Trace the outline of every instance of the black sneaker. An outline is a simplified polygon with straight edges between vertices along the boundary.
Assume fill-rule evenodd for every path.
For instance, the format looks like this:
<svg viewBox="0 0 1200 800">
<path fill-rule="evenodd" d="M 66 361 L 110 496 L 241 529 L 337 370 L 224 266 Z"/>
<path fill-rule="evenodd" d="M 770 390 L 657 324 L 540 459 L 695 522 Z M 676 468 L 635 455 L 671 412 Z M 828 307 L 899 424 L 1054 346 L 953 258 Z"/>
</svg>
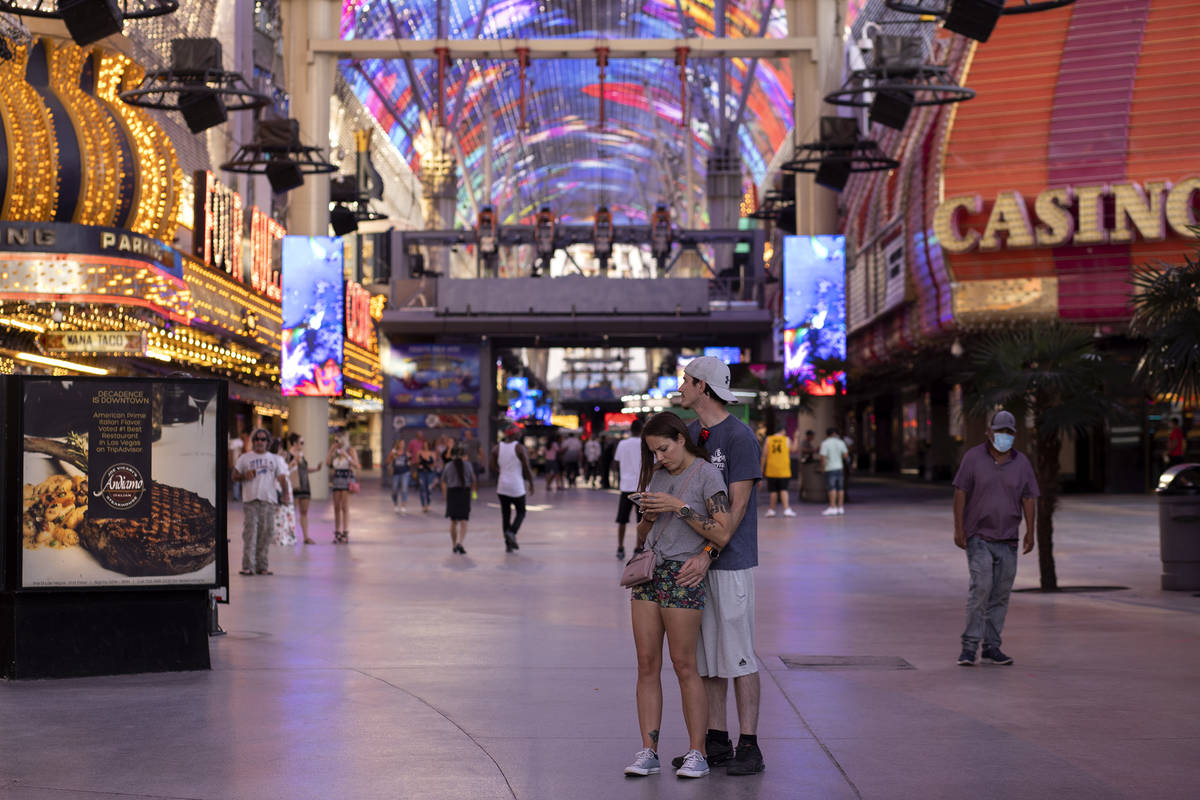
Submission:
<svg viewBox="0 0 1200 800">
<path fill-rule="evenodd" d="M 718 767 L 728 763 L 734 758 L 734 750 L 732 742 L 727 738 L 723 740 L 717 740 L 706 738 L 705 745 L 707 753 L 707 761 L 710 767 Z M 677 756 L 672 761 L 672 766 L 676 769 L 681 769 L 686 756 Z"/>
<path fill-rule="evenodd" d="M 984 649 L 982 653 L 982 662 L 995 665 L 1011 665 L 1015 662 L 1012 658 L 1003 653 L 997 648 Z"/>
<path fill-rule="evenodd" d="M 739 744 L 734 757 L 727 769 L 727 775 L 752 775 L 763 771 L 765 766 L 761 752 L 756 744 Z"/>
<path fill-rule="evenodd" d="M 626 555 L 624 547 L 619 547 L 616 552 L 616 558 L 620 560 L 624 560 Z"/>
<path fill-rule="evenodd" d="M 976 655 L 974 650 L 963 649 L 956 663 L 961 666 L 974 666 L 976 662 Z"/>
<path fill-rule="evenodd" d="M 516 539 L 516 534 L 511 531 L 507 530 L 504 532 L 504 536 L 506 547 L 509 552 L 520 549 Z"/>
</svg>

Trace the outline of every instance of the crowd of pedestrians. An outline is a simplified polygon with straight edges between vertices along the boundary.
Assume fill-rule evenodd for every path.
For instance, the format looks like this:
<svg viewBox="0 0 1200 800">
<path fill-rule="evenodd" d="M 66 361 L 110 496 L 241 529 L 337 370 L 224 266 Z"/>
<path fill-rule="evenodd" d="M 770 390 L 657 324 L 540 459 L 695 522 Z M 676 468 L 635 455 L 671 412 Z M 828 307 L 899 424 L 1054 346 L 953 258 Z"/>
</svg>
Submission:
<svg viewBox="0 0 1200 800">
<path fill-rule="evenodd" d="M 730 775 L 754 775 L 766 764 L 757 741 L 761 679 L 755 649 L 755 577 L 758 566 L 758 485 L 764 478 L 768 499 L 764 517 L 794 517 L 788 486 L 795 476 L 807 481 L 818 467 L 828 504 L 823 516 L 844 516 L 846 475 L 854 461 L 851 447 L 833 426 L 819 444 L 812 430 L 788 432 L 782 423 L 761 437 L 728 410 L 737 403 L 727 366 L 717 358 L 699 357 L 687 364 L 679 390 L 680 406 L 692 416 L 686 423 L 672 411 L 633 421 L 626 437 L 551 436 L 542 451 L 530 452 L 518 426 L 510 426 L 482 464 L 483 453 L 475 437 L 427 439 L 421 430 L 407 441 L 396 439 L 384 460 L 394 511 L 406 515 L 410 487 L 418 490 L 423 513 L 431 511 L 435 488 L 443 497 L 453 553 L 464 555 L 467 526 L 485 468 L 495 477 L 501 536 L 507 555 L 520 550 L 518 537 L 536 484 L 535 467 L 540 461 L 547 492 L 577 486 L 617 488 L 617 559 L 627 559 L 627 527 L 634 522 L 633 555 L 652 553 L 653 568 L 629 593 L 637 672 L 635 703 L 642 744 L 624 774 L 641 778 L 662 771 L 658 747 L 662 718 L 663 645 L 665 640 L 679 688 L 689 749 L 670 763 L 679 778 L 700 778 L 721 767 Z M 969 576 L 966 621 L 958 665 L 1015 663 L 999 648 L 1019 553 L 1033 550 L 1037 483 L 1029 459 L 1014 447 L 1016 424 L 1013 414 L 1000 410 L 989 419 L 985 441 L 965 453 L 954 481 L 954 544 L 966 552 Z M 357 489 L 359 458 L 342 432 L 334 436 L 325 461 L 310 467 L 302 435 L 292 434 L 282 443 L 260 428 L 230 447 L 231 476 L 244 513 L 242 575 L 269 575 L 269 544 L 279 540 L 280 510 L 294 510 L 294 522 L 309 545 L 310 474 L 328 468 L 334 515 L 334 543 L 349 542 L 349 498 Z M 731 727 L 728 704 L 731 685 L 736 709 Z"/>
</svg>

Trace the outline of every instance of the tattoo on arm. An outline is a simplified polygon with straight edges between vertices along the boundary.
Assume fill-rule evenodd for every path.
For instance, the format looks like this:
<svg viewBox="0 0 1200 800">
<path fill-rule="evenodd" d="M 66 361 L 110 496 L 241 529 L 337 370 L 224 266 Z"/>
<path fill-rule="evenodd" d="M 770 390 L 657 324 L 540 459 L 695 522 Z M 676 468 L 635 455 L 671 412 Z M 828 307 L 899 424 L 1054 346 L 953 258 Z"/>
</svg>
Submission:
<svg viewBox="0 0 1200 800">
<path fill-rule="evenodd" d="M 716 523 L 715 520 L 712 516 L 703 518 L 702 522 L 702 526 L 705 530 L 709 530 L 715 527 Z"/>
<path fill-rule="evenodd" d="M 726 492 L 719 492 L 706 500 L 706 506 L 710 516 L 720 512 L 728 512 L 730 508 L 729 498 Z"/>
</svg>

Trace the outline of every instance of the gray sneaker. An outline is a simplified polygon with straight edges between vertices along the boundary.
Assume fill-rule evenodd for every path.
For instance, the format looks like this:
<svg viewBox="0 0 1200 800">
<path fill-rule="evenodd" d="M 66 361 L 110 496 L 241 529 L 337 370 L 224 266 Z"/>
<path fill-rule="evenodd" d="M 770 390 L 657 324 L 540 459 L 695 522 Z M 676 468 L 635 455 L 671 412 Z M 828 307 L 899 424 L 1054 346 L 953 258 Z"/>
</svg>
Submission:
<svg viewBox="0 0 1200 800">
<path fill-rule="evenodd" d="M 645 776 L 661 772 L 659 759 L 655 751 L 649 748 L 644 748 L 636 753 L 633 763 L 628 766 L 624 769 L 624 774 L 635 776 Z"/>
<path fill-rule="evenodd" d="M 706 757 L 698 751 L 693 749 L 688 751 L 684 758 L 683 764 L 676 772 L 677 777 L 696 778 L 704 777 L 708 775 L 710 771 Z"/>
</svg>

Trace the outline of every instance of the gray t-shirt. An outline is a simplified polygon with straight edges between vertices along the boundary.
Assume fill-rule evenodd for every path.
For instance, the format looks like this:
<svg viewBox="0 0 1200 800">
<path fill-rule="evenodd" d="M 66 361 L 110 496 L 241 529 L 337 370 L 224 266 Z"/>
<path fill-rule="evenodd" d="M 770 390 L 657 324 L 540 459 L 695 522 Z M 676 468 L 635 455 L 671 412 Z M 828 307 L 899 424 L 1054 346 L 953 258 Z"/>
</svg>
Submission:
<svg viewBox="0 0 1200 800">
<path fill-rule="evenodd" d="M 458 470 L 453 460 L 447 462 L 442 472 L 441 479 L 445 482 L 447 489 L 454 488 L 466 488 L 471 486 L 474 480 L 474 471 L 472 465 L 467 461 L 463 459 L 463 481 L 459 481 Z"/>
<path fill-rule="evenodd" d="M 706 442 L 701 443 L 701 426 L 698 419 L 688 422 L 688 429 L 694 441 L 707 448 L 712 462 L 721 472 L 727 485 L 744 480 L 753 481 L 748 504 L 741 523 L 711 569 L 720 570 L 740 570 L 758 566 L 757 533 L 757 484 L 762 475 L 761 468 L 760 447 L 754 433 L 745 423 L 730 414 L 721 422 L 711 428 Z"/>
<path fill-rule="evenodd" d="M 728 491 L 719 469 L 701 458 L 697 458 L 679 475 L 672 475 L 665 469 L 655 469 L 646 492 L 664 492 L 677 497 L 698 515 L 707 516 L 706 500 L 719 493 Z M 701 551 L 706 541 L 700 534 L 696 533 L 686 521 L 674 514 L 662 514 L 656 521 L 646 540 L 664 560 L 684 561 Z"/>
</svg>

